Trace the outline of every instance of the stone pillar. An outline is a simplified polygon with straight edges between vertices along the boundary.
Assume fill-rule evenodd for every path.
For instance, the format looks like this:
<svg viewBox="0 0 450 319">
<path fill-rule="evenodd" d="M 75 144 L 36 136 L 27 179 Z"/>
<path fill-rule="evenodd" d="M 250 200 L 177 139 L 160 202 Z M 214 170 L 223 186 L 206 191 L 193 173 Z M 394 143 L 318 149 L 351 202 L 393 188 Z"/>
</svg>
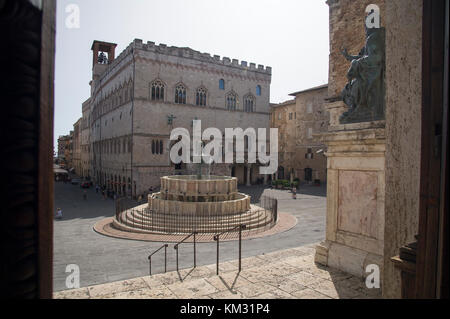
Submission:
<svg viewBox="0 0 450 319">
<path fill-rule="evenodd" d="M 268 183 L 268 174 L 264 174 L 264 185 L 267 185 Z"/>
<path fill-rule="evenodd" d="M 251 164 L 248 164 L 247 167 L 247 181 L 246 186 L 251 186 L 251 182 L 250 178 L 251 174 L 251 166 L 252 168 Z"/>
<path fill-rule="evenodd" d="M 385 196 L 385 121 L 380 121 L 349 124 L 338 124 L 338 116 L 330 122 L 330 132 L 323 134 L 321 138 L 328 148 L 327 155 L 327 201 L 326 240 L 316 247 L 315 262 L 338 269 L 363 278 L 366 274 L 365 269 L 368 264 L 378 264 L 381 274 L 383 269 Z M 335 102 L 330 113 L 330 118 L 333 119 L 333 109 L 339 110 L 340 108 Z"/>
</svg>

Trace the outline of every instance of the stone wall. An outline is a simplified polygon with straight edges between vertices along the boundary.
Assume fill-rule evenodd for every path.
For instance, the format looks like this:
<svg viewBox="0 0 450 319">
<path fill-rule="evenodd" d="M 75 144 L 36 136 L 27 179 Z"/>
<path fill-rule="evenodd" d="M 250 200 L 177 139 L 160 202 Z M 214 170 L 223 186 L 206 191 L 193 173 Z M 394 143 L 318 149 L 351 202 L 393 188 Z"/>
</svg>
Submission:
<svg viewBox="0 0 450 319">
<path fill-rule="evenodd" d="M 380 7 L 381 15 L 381 27 L 385 26 L 385 0 L 328 0 L 327 3 L 329 6 L 330 51 L 329 68 L 329 83 L 328 94 L 330 98 L 340 96 L 342 90 L 347 82 L 346 75 L 350 65 L 348 61 L 342 56 L 341 51 L 345 47 L 351 55 L 357 55 L 365 43 L 365 31 L 364 26 L 365 10 L 368 4 L 375 4 Z"/>
<path fill-rule="evenodd" d="M 422 17 L 422 0 L 395 0 L 386 3 L 385 21 L 387 25 L 386 42 L 386 193 L 384 267 L 384 283 L 383 296 L 387 298 L 397 298 L 401 297 L 399 272 L 390 261 L 390 257 L 398 255 L 400 246 L 414 241 L 414 236 L 418 230 L 420 158 L 421 138 L 421 81 L 422 29 L 421 25 Z"/>
</svg>

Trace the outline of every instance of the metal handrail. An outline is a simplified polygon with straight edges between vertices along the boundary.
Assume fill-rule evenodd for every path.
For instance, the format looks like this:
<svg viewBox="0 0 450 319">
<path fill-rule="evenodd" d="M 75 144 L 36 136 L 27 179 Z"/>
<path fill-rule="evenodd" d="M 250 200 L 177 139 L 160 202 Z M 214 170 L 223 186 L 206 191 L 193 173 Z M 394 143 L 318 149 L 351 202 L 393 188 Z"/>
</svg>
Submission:
<svg viewBox="0 0 450 319">
<path fill-rule="evenodd" d="M 242 245 L 242 230 L 246 228 L 246 225 L 241 224 L 233 228 L 218 234 L 214 235 L 214 239 L 217 243 L 217 253 L 216 274 L 219 275 L 219 246 L 220 236 L 226 233 L 232 232 L 238 228 L 239 228 L 239 273 L 241 270 L 241 261 L 242 253 L 241 255 Z"/>
<path fill-rule="evenodd" d="M 152 270 L 151 265 L 151 257 L 158 252 L 163 248 L 165 248 L 165 268 L 164 272 L 167 272 L 167 250 L 168 244 L 165 244 L 158 249 L 148 256 L 149 264 L 149 270 L 150 276 L 152 275 L 151 270 Z"/>
<path fill-rule="evenodd" d="M 183 239 L 183 240 L 179 242 L 174 245 L 174 249 L 176 250 L 176 270 L 179 271 L 179 264 L 178 251 L 178 246 L 186 241 L 186 240 L 192 236 L 194 237 L 194 268 L 196 268 L 196 235 L 199 233 L 196 231 L 194 231 Z"/>
</svg>

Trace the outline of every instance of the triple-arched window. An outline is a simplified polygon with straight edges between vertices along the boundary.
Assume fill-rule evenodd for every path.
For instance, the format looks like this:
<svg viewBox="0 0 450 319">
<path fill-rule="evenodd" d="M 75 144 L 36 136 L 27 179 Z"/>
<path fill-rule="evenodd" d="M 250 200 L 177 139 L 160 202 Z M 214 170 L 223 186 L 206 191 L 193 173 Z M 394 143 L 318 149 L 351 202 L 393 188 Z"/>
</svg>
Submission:
<svg viewBox="0 0 450 319">
<path fill-rule="evenodd" d="M 201 106 L 206 106 L 206 89 L 202 88 L 198 88 L 196 94 L 196 105 Z"/>
<path fill-rule="evenodd" d="M 151 85 L 151 100 L 164 100 L 165 86 L 163 82 L 159 80 L 155 80 Z"/>
<path fill-rule="evenodd" d="M 226 105 L 227 109 L 231 111 L 235 111 L 236 110 L 237 100 L 237 95 L 233 92 L 229 92 L 226 96 Z"/>
<path fill-rule="evenodd" d="M 181 84 L 180 84 L 176 86 L 175 91 L 175 103 L 178 104 L 186 104 L 186 88 Z"/>
<path fill-rule="evenodd" d="M 163 154 L 163 141 L 161 140 L 152 140 L 152 154 Z"/>
<path fill-rule="evenodd" d="M 244 112 L 254 112 L 255 110 L 255 99 L 253 95 L 249 94 L 244 97 Z"/>
</svg>

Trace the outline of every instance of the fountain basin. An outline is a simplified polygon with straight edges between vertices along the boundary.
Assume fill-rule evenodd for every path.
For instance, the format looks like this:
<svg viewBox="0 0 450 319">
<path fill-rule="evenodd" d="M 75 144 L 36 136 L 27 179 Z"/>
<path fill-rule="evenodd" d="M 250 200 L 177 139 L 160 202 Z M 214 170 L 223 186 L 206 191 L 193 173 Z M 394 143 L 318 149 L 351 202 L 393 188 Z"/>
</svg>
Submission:
<svg viewBox="0 0 450 319">
<path fill-rule="evenodd" d="M 161 186 L 160 197 L 165 200 L 186 201 L 214 202 L 232 200 L 237 199 L 237 177 L 219 176 L 203 176 L 199 179 L 196 175 L 179 175 L 177 176 L 166 176 L 161 178 Z"/>
<path fill-rule="evenodd" d="M 175 200 L 169 200 L 162 198 L 161 193 L 155 193 L 149 196 L 149 203 L 148 208 L 153 211 L 164 214 L 173 214 L 200 215 L 208 216 L 241 214 L 250 210 L 250 196 L 240 193 L 236 193 L 233 200 L 202 202 L 194 202 Z"/>
</svg>

